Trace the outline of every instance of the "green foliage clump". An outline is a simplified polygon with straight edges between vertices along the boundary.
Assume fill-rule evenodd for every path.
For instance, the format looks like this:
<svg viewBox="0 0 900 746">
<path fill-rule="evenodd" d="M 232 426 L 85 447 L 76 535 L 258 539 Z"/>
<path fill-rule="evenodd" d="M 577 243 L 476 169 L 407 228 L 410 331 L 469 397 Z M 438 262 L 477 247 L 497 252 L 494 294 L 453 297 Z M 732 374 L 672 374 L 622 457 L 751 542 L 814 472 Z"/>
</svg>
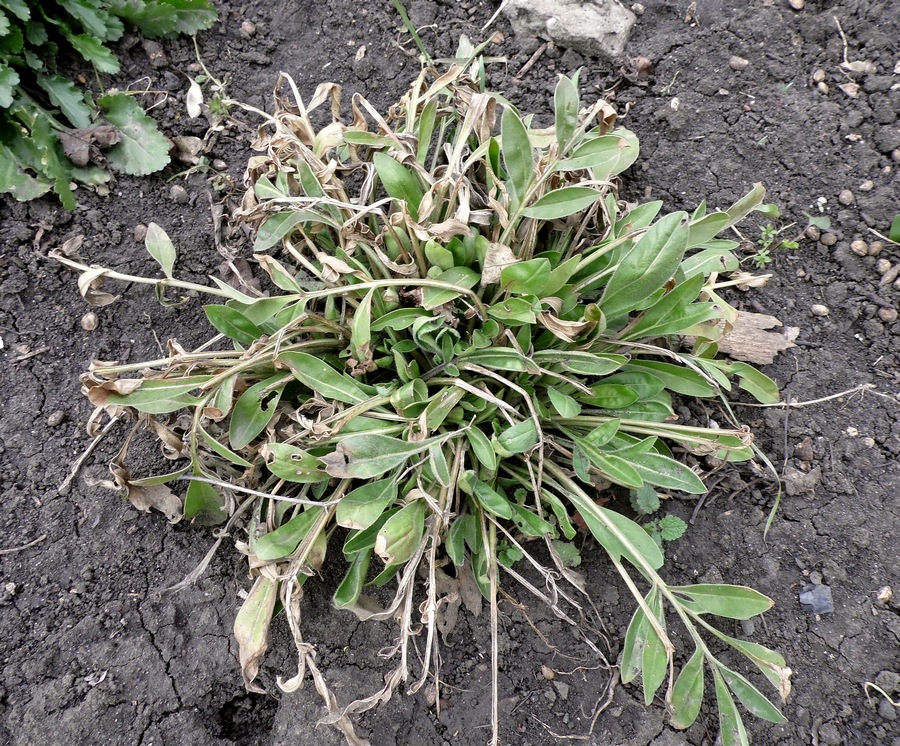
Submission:
<svg viewBox="0 0 900 746">
<path fill-rule="evenodd" d="M 571 593 L 588 593 L 577 567 L 585 542 L 604 551 L 637 603 L 621 656 L 621 679 L 640 680 L 648 705 L 663 687 L 673 726 L 686 729 L 697 718 L 704 695 L 704 671 L 712 676 L 724 745 L 748 742 L 735 699 L 754 715 L 779 723 L 784 717 L 755 685 L 716 656 L 724 645 L 742 654 L 786 698 L 791 674 L 778 652 L 724 634 L 708 618 L 747 619 L 770 609 L 772 601 L 751 588 L 721 584 L 674 586 L 663 580 L 661 544 L 684 531 L 684 522 L 663 517 L 648 530 L 619 511 L 633 494 L 640 512 L 654 512 L 660 492 L 703 494 L 701 456 L 735 462 L 754 457 L 749 431 L 741 426 L 707 428 L 677 423 L 672 396 L 714 398 L 737 385 L 765 403 L 779 400 L 776 384 L 749 365 L 716 358 L 716 342 L 737 314 L 718 294 L 718 273 L 738 270 L 737 242 L 715 238 L 763 202 L 759 185 L 725 212 L 661 213 L 663 203 L 627 204 L 618 198 L 616 177 L 638 159 L 639 142 L 604 101 L 582 108 L 576 79 L 562 77 L 555 91 L 555 126 L 540 130 L 503 97 L 487 90 L 479 51 L 464 45 L 445 73 L 427 67 L 385 117 L 357 93 L 350 125 L 340 120 L 339 87 L 323 83 L 307 106 L 289 77 L 278 81 L 276 108 L 256 142 L 239 217 L 257 227 L 255 260 L 271 282 L 272 295 L 226 285 L 206 287 L 173 278 L 176 249 L 162 229 L 151 224 L 146 245 L 166 276 L 157 280 L 84 265 L 71 245 L 56 257 L 83 273 L 80 288 L 88 300 L 109 301 L 98 285 L 105 278 L 152 284 L 161 296 L 173 289 L 205 292 L 226 302 L 205 307 L 215 336 L 191 353 L 173 343 L 164 359 L 125 365 L 96 363 L 84 379 L 92 402 L 110 414 L 133 413 L 139 426 L 153 428 L 180 469 L 154 477 L 134 480 L 123 465 L 127 444 L 112 465 L 114 477 L 136 506 L 204 524 L 226 524 L 222 537 L 244 528 L 238 547 L 249 559 L 254 583 L 234 623 L 245 681 L 253 689 L 275 611 L 283 609 L 297 644 L 301 670 L 281 687 L 295 690 L 309 671 L 330 707 L 326 719 L 355 739 L 348 716 L 375 707 L 411 676 L 413 635 L 424 634 L 413 692 L 435 674 L 440 643 L 461 603 L 475 609 L 489 602 L 495 641 L 500 580 L 518 581 L 569 620 Z M 312 590 L 327 553 L 339 552 L 346 571 L 333 603 L 362 620 L 398 620 L 397 664 L 380 692 L 340 708 L 329 692 L 301 632 L 301 597 Z M 668 628 L 676 620 L 695 650 L 680 667 Z M 532 553 L 529 542 L 542 541 L 556 567 L 547 569 Z M 309 112 L 329 104 L 333 121 L 317 128 Z M 166 484 L 189 479 L 183 502 Z M 525 580 L 528 568 L 542 574 L 537 585 Z"/>
<path fill-rule="evenodd" d="M 54 191 L 67 209 L 74 209 L 73 181 L 98 187 L 110 179 L 104 164 L 127 174 L 144 175 L 159 170 L 169 162 L 168 142 L 129 94 L 112 91 L 94 101 L 90 94 L 57 69 L 59 56 L 80 56 L 99 73 L 113 74 L 119 72 L 119 62 L 108 44 L 119 39 L 129 25 L 151 38 L 183 33 L 194 34 L 213 25 L 217 12 L 207 0 L 52 0 L 40 3 L 23 0 L 0 0 L 0 191 L 24 202 Z"/>
</svg>

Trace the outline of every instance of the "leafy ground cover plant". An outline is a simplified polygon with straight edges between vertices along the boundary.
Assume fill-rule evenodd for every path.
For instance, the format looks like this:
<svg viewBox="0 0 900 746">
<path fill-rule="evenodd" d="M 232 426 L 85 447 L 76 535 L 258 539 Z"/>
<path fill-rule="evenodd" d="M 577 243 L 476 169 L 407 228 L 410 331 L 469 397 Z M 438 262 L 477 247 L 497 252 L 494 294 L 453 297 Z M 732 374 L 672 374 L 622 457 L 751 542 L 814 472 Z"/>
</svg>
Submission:
<svg viewBox="0 0 900 746">
<path fill-rule="evenodd" d="M 126 26 L 136 28 L 149 38 L 185 33 L 194 34 L 211 26 L 217 15 L 209 0 L 57 0 L 47 3 L 35 3 L 24 0 L 0 0 L 0 191 L 24 202 L 54 191 L 68 210 L 75 207 L 74 182 L 97 187 L 109 181 L 108 167 L 127 174 L 145 175 L 162 169 L 169 161 L 167 141 L 129 93 L 110 91 L 94 101 L 86 90 L 57 69 L 57 58 L 80 57 L 93 66 L 96 73 L 117 74 L 120 65 L 108 44 L 121 38 Z"/>
<path fill-rule="evenodd" d="M 710 618 L 749 619 L 771 608 L 772 601 L 751 588 L 726 584 L 670 585 L 662 576 L 663 544 L 684 528 L 666 517 L 642 526 L 622 513 L 632 497 L 640 515 L 654 513 L 665 495 L 704 493 L 701 463 L 752 459 L 752 437 L 746 427 L 701 427 L 677 422 L 671 397 L 714 398 L 736 385 L 763 402 L 778 401 L 777 386 L 748 364 L 716 358 L 716 342 L 737 313 L 718 295 L 720 273 L 738 270 L 737 242 L 715 238 L 763 202 L 760 185 L 724 212 L 661 213 L 662 203 L 627 204 L 617 198 L 616 177 L 638 158 L 638 141 L 603 100 L 582 109 L 576 77 L 561 77 L 555 93 L 555 124 L 542 130 L 500 95 L 487 90 L 481 51 L 464 42 L 445 73 L 426 66 L 402 99 L 384 116 L 357 93 L 350 124 L 340 121 L 339 86 L 323 83 L 306 105 L 289 76 L 278 79 L 274 116 L 265 115 L 246 174 L 247 191 L 237 216 L 257 227 L 254 257 L 273 285 L 270 296 L 222 283 L 207 287 L 175 278 L 176 248 L 161 227 L 149 226 L 146 247 L 162 268 L 163 278 L 136 277 L 82 262 L 72 242 L 55 254 L 59 261 L 83 273 L 78 284 L 88 302 L 111 302 L 99 285 L 105 278 L 152 284 L 165 302 L 173 291 L 204 292 L 225 302 L 204 307 L 217 335 L 191 353 L 170 341 L 168 357 L 134 364 L 94 363 L 83 379 L 98 415 L 136 415 L 135 428 L 151 428 L 180 469 L 136 480 L 124 465 L 128 442 L 111 465 L 115 482 L 137 507 L 205 524 L 224 524 L 215 546 L 237 531 L 255 580 L 234 623 L 245 684 L 253 690 L 274 616 L 283 612 L 296 642 L 300 670 L 277 684 L 290 692 L 310 673 L 330 712 L 324 719 L 361 744 L 349 717 L 378 705 L 405 682 L 411 692 L 440 681 L 438 645 L 463 597 L 471 607 L 488 600 L 494 645 L 494 743 L 498 740 L 496 648 L 498 586 L 516 581 L 569 620 L 588 589 L 575 571 L 584 542 L 579 526 L 603 549 L 636 601 L 620 661 L 622 682 L 639 680 L 648 706 L 662 690 L 673 727 L 686 728 L 696 720 L 709 682 L 718 705 L 722 744 L 748 743 L 737 701 L 755 716 L 783 723 L 777 706 L 720 655 L 727 647 L 743 655 L 784 698 L 790 690 L 790 670 L 777 652 L 723 633 Z M 397 659 L 380 692 L 339 706 L 315 664 L 314 647 L 303 638 L 300 606 L 328 552 L 341 552 L 347 573 L 333 595 L 334 604 L 363 620 L 396 620 L 399 638 L 385 656 Z M 541 540 L 555 566 L 545 568 L 528 545 Z M 677 654 L 670 625 L 681 625 L 688 655 Z M 410 646 L 415 633 L 424 636 L 419 667 Z M 330 107 L 330 121 L 317 128 L 312 114 Z M 188 479 L 183 501 L 167 485 Z"/>
</svg>

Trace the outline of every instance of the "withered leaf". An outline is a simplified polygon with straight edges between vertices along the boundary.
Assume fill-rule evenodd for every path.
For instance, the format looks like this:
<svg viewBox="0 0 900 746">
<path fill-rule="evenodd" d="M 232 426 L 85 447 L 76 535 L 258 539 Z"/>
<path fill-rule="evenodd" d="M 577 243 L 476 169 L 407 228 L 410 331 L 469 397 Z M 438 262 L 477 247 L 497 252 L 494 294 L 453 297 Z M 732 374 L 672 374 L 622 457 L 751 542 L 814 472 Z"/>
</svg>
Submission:
<svg viewBox="0 0 900 746">
<path fill-rule="evenodd" d="M 126 395 L 131 393 L 140 387 L 144 381 L 143 379 L 117 379 L 110 381 L 105 381 L 90 387 L 87 394 L 90 402 L 95 406 L 100 407 L 106 406 L 108 395 L 113 394 Z"/>
<path fill-rule="evenodd" d="M 182 504 L 180 498 L 173 493 L 165 484 L 156 484 L 148 486 L 140 486 L 132 483 L 130 472 L 120 460 L 125 456 L 121 451 L 118 457 L 111 463 L 109 467 L 114 479 L 116 486 L 124 490 L 127 497 L 134 507 L 145 512 L 155 509 L 163 513 L 171 524 L 178 523 L 182 517 Z"/>
</svg>

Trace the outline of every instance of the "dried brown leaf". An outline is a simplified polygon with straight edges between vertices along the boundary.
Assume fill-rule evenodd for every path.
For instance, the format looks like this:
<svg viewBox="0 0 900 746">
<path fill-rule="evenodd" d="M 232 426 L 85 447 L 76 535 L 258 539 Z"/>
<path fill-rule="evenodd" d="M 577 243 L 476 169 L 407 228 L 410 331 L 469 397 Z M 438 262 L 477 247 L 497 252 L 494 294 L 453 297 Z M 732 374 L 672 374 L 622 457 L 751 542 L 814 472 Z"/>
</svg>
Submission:
<svg viewBox="0 0 900 746">
<path fill-rule="evenodd" d="M 517 262 L 518 260 L 511 248 L 507 245 L 496 242 L 491 242 L 484 258 L 481 280 L 481 287 L 500 282 L 500 276 L 503 269 Z"/>
<path fill-rule="evenodd" d="M 140 388 L 144 381 L 143 379 L 117 379 L 110 381 L 106 381 L 90 386 L 87 395 L 91 403 L 97 407 L 102 407 L 106 406 L 108 396 L 112 393 L 122 395 L 127 395 Z"/>
<path fill-rule="evenodd" d="M 260 662 L 268 647 L 268 632 L 277 598 L 278 582 L 270 578 L 259 576 L 235 618 L 233 631 L 239 646 L 239 657 L 245 688 L 250 692 L 265 693 L 265 690 L 253 682 L 258 673 Z"/>
<path fill-rule="evenodd" d="M 117 487 L 125 491 L 127 497 L 134 507 L 141 511 L 148 512 L 155 509 L 164 514 L 170 523 L 178 523 L 183 516 L 181 500 L 164 484 L 159 484 L 147 486 L 140 486 L 133 483 L 129 471 L 122 462 L 127 449 L 126 445 L 109 467 Z"/>
</svg>

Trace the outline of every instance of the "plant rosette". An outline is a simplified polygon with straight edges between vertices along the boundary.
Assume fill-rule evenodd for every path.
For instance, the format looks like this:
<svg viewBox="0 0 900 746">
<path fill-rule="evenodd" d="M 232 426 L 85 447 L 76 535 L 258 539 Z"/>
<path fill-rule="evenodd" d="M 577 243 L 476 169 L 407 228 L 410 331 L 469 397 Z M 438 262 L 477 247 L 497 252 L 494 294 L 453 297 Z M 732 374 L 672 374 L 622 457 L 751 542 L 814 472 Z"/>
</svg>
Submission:
<svg viewBox="0 0 900 746">
<path fill-rule="evenodd" d="M 582 109 L 576 77 L 561 77 L 555 92 L 555 126 L 540 130 L 501 95 L 487 91 L 481 51 L 464 42 L 445 73 L 427 66 L 385 117 L 357 93 L 349 125 L 339 118 L 340 86 L 323 83 L 306 104 L 288 75 L 278 79 L 274 112 L 261 127 L 245 177 L 248 189 L 236 217 L 256 227 L 255 261 L 271 282 L 271 294 L 237 290 L 219 280 L 210 288 L 175 279 L 176 247 L 158 225 L 148 229 L 147 248 L 163 269 L 163 278 L 137 277 L 83 264 L 72 244 L 55 254 L 59 261 L 82 272 L 79 288 L 90 302 L 114 299 L 98 287 L 105 278 L 150 283 L 164 301 L 172 291 L 203 291 L 225 302 L 204 307 L 217 336 L 191 353 L 170 342 L 167 358 L 127 365 L 95 363 L 84 378 L 89 398 L 103 413 L 136 415 L 136 428 L 152 428 L 180 468 L 168 474 L 135 481 L 124 466 L 127 443 L 112 465 L 116 483 L 137 507 L 204 524 L 226 524 L 222 537 L 240 529 L 254 581 L 234 624 L 246 686 L 253 690 L 276 608 L 284 613 L 296 641 L 300 670 L 278 686 L 291 692 L 310 672 L 330 711 L 323 721 L 340 727 L 351 743 L 362 743 L 349 718 L 388 699 L 402 682 L 414 693 L 436 672 L 441 626 L 461 604 L 490 604 L 494 654 L 494 740 L 497 736 L 497 594 L 500 583 L 523 578 L 516 563 L 529 564 L 550 587 L 567 583 L 583 595 L 578 530 L 589 533 L 620 574 L 636 603 L 619 664 L 623 683 L 639 679 L 648 705 L 662 688 L 673 727 L 687 728 L 696 720 L 711 676 L 725 745 L 748 743 L 736 701 L 755 716 L 784 723 L 778 708 L 746 677 L 725 665 L 715 652 L 725 644 L 741 654 L 786 698 L 791 674 L 778 652 L 723 634 L 709 618 L 748 619 L 768 610 L 774 602 L 751 588 L 722 584 L 672 586 L 661 577 L 662 544 L 684 531 L 674 516 L 641 527 L 606 500 L 630 492 L 647 506 L 656 494 L 703 494 L 702 457 L 738 462 L 755 456 L 746 427 L 707 428 L 678 423 L 671 398 L 715 398 L 737 386 L 763 402 L 778 402 L 777 385 L 750 365 L 716 358 L 716 341 L 737 314 L 719 294 L 718 274 L 739 270 L 735 242 L 715 237 L 762 204 L 764 190 L 758 185 L 727 211 L 661 214 L 662 202 L 628 205 L 617 198 L 617 177 L 638 158 L 638 141 L 603 100 Z M 342 706 L 331 696 L 301 630 L 301 601 L 329 552 L 342 552 L 347 572 L 333 595 L 334 604 L 363 620 L 397 621 L 396 663 L 380 692 Z M 683 626 L 694 651 L 682 658 L 667 630 L 673 622 Z M 529 542 L 543 541 L 556 567 L 544 568 L 528 549 Z M 538 595 L 566 617 L 568 591 Z M 409 648 L 415 628 L 425 639 L 419 668 Z M 332 121 L 317 129 L 310 113 L 329 106 Z M 184 501 L 166 485 L 189 479 Z"/>
</svg>

